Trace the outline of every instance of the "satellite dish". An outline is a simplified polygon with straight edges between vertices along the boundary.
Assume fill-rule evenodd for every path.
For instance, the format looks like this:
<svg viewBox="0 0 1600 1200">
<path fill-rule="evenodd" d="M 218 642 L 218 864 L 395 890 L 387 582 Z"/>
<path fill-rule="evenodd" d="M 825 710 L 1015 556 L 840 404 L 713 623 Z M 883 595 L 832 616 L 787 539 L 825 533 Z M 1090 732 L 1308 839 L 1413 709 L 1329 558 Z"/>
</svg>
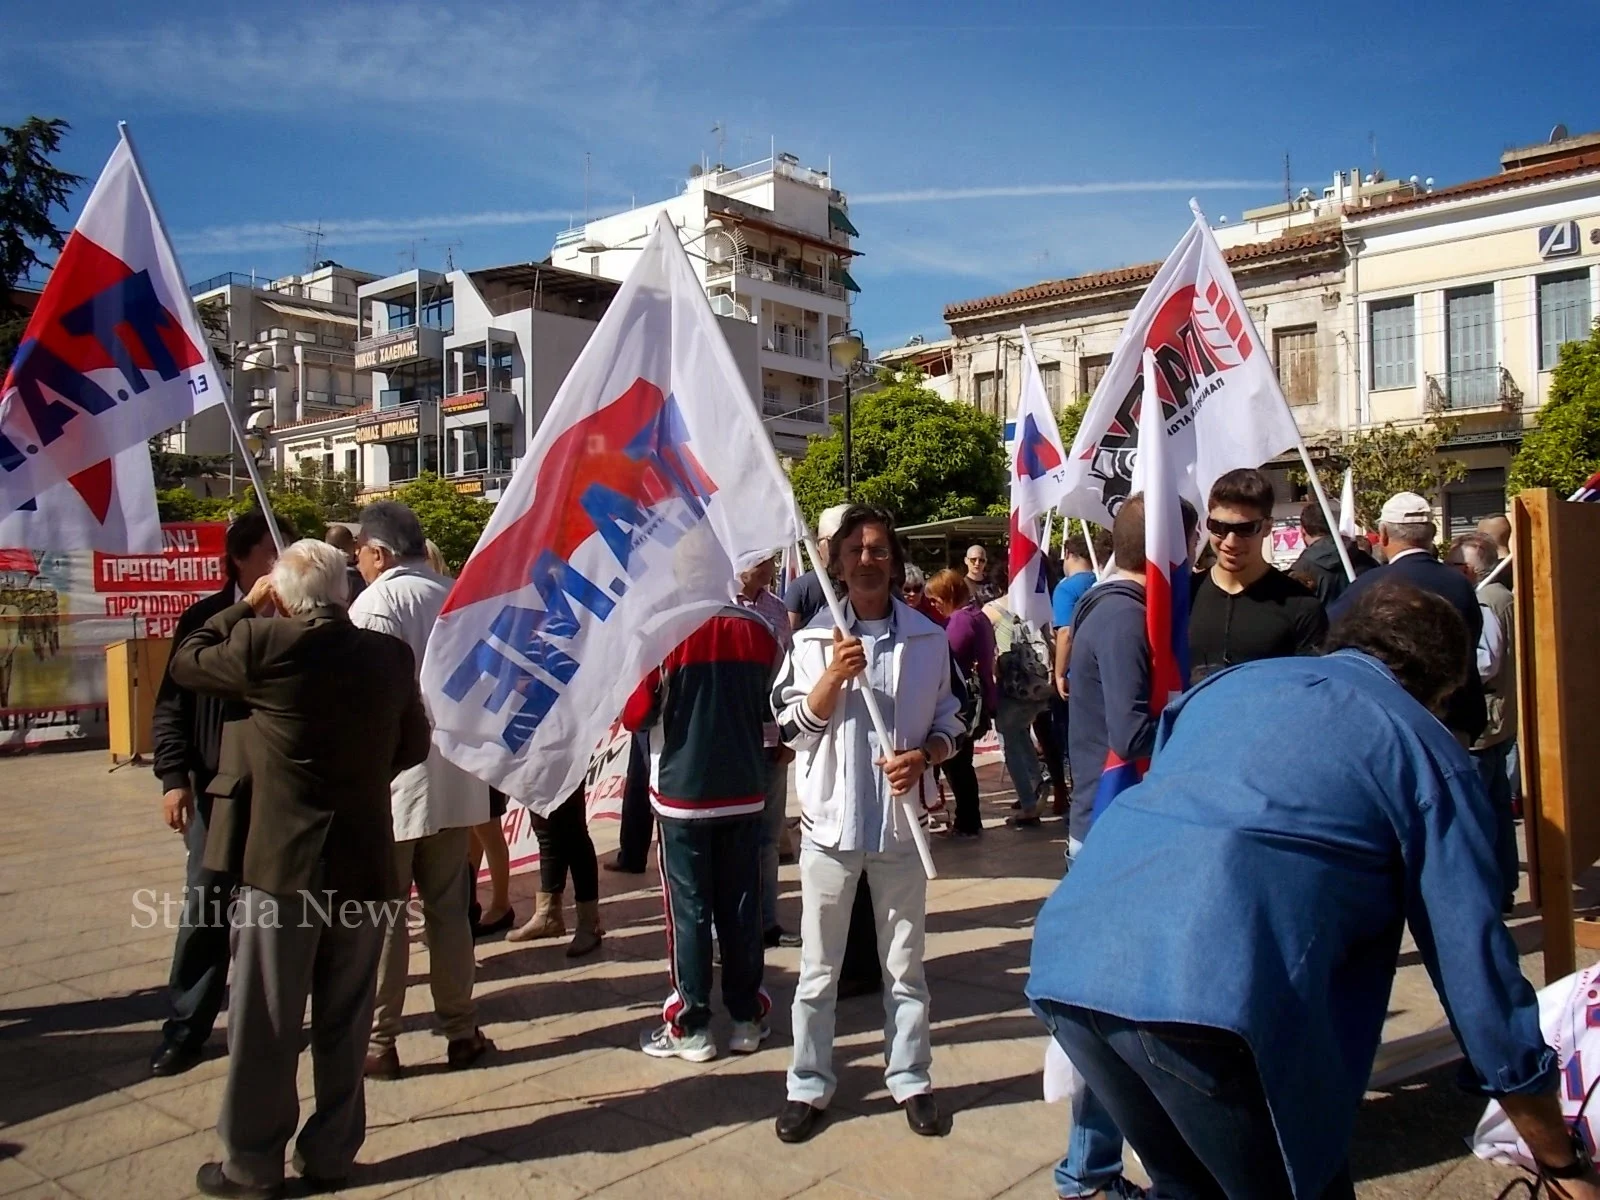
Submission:
<svg viewBox="0 0 1600 1200">
<path fill-rule="evenodd" d="M 689 169 L 689 178 L 696 178 L 703 174 L 703 167 L 698 163 L 694 163 Z"/>
<path fill-rule="evenodd" d="M 1563 123 L 1557 123 L 1552 129 L 1549 136 L 1549 143 L 1555 143 L 1567 139 L 1570 135 L 1567 126 Z"/>
</svg>

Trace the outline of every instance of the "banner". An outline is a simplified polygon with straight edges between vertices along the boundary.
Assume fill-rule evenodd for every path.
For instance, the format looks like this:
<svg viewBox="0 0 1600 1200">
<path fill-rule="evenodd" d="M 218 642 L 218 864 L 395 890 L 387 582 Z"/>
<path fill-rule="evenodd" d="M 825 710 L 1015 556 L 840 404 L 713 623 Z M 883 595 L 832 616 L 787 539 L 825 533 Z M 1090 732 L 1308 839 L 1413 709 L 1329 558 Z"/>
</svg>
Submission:
<svg viewBox="0 0 1600 1200">
<path fill-rule="evenodd" d="M 1203 512 L 1207 493 L 1217 478 L 1233 468 L 1254 468 L 1298 444 L 1298 433 L 1268 356 L 1207 223 L 1196 208 L 1194 222 L 1147 288 L 1122 334 L 1112 360 L 1095 391 L 1069 455 L 1065 496 L 1058 511 L 1108 526 L 1133 488 L 1133 465 L 1139 442 L 1138 408 L 1144 389 L 1142 359 L 1146 349 L 1154 353 L 1170 460 L 1179 473 L 1181 494 Z"/>
<path fill-rule="evenodd" d="M 1013 614 L 1039 630 L 1051 625 L 1052 614 L 1046 558 L 1048 551 L 1048 516 L 1065 494 L 1067 472 L 1063 462 L 1065 453 L 1054 413 L 1051 409 L 1026 328 L 1022 329 L 1023 371 L 1014 445 L 1010 450 L 1010 520 L 1008 549 L 1008 605 Z"/>
<path fill-rule="evenodd" d="M 85 550 L 61 551 L 16 547 L 0 549 L 0 749 L 18 749 L 48 741 L 104 737 L 106 694 L 104 650 L 112 642 L 133 638 L 169 638 L 180 614 L 194 601 L 221 588 L 226 577 L 223 565 L 224 525 L 220 523 L 172 523 L 161 526 L 163 552 L 149 555 L 119 555 Z"/>
<path fill-rule="evenodd" d="M 10 513 L 69 478 L 101 522 L 109 518 L 111 459 L 224 399 L 224 389 L 173 250 L 160 223 L 125 129 L 56 263 L 28 323 L 0 393 L 0 514 Z"/>
</svg>

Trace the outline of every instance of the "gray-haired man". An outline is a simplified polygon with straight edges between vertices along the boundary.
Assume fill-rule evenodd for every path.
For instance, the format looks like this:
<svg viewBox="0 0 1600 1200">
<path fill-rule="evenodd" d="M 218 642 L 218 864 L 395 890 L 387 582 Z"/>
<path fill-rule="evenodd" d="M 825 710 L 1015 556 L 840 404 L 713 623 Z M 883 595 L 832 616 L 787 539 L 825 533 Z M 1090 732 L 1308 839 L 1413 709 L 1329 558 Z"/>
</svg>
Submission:
<svg viewBox="0 0 1600 1200">
<path fill-rule="evenodd" d="M 488 787 L 443 758 L 432 746 L 426 761 L 396 776 L 391 787 L 395 869 L 403 887 L 415 885 L 422 908 L 429 955 L 429 979 L 435 1011 L 447 1041 L 447 1061 L 452 1070 L 469 1066 L 493 1047 L 477 1027 L 473 991 L 475 972 L 472 931 L 468 913 L 469 893 L 464 881 L 471 828 L 489 820 Z M 404 504 L 386 500 L 363 509 L 357 541 L 357 566 L 369 586 L 351 606 L 350 619 L 359 627 L 391 635 L 410 646 L 419 671 L 428 639 L 452 584 L 427 566 L 424 534 L 415 513 Z M 403 922 L 386 931 L 366 1068 L 368 1078 L 395 1079 L 402 1073 L 395 1042 L 401 1029 L 408 973 L 409 935 Z"/>
</svg>

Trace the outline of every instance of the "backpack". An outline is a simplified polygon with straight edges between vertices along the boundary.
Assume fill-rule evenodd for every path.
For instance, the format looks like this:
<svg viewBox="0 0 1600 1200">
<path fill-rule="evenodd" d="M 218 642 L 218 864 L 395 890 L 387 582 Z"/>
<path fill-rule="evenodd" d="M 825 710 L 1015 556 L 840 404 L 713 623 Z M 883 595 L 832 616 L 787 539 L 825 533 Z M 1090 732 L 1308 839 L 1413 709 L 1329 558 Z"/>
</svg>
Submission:
<svg viewBox="0 0 1600 1200">
<path fill-rule="evenodd" d="M 1053 686 L 1043 639 L 1038 633 L 1008 610 L 995 609 L 1006 624 L 1008 647 L 996 656 L 997 684 L 1003 697 L 1014 702 L 1042 706 L 1047 703 Z"/>
<path fill-rule="evenodd" d="M 984 716 L 980 682 L 975 672 L 966 671 L 952 652 L 950 656 L 951 674 L 951 690 L 958 702 L 958 718 L 962 724 L 966 741 L 974 741 Z"/>
</svg>

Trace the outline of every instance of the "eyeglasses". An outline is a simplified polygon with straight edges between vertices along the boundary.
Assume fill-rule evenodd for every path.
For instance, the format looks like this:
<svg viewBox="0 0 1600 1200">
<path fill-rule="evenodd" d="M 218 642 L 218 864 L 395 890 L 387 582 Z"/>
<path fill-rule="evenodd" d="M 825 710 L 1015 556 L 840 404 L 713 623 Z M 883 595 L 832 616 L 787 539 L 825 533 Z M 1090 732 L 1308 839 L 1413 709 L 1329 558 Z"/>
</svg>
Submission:
<svg viewBox="0 0 1600 1200">
<path fill-rule="evenodd" d="M 1266 518 L 1240 522 L 1227 522 L 1208 517 L 1206 521 L 1206 527 L 1211 534 L 1220 540 L 1232 535 L 1248 538 L 1257 536 L 1266 524 Z"/>
<path fill-rule="evenodd" d="M 841 549 L 841 559 L 855 559 L 866 558 L 873 562 L 880 562 L 888 561 L 892 556 L 890 548 L 886 546 L 871 545 L 853 548 L 845 547 Z"/>
<path fill-rule="evenodd" d="M 921 586 L 908 584 L 903 587 L 903 594 L 907 596 L 920 596 L 923 590 Z"/>
<path fill-rule="evenodd" d="M 966 560 L 967 563 L 978 565 L 983 565 L 987 563 L 987 558 L 980 556 L 969 556 Z"/>
</svg>

